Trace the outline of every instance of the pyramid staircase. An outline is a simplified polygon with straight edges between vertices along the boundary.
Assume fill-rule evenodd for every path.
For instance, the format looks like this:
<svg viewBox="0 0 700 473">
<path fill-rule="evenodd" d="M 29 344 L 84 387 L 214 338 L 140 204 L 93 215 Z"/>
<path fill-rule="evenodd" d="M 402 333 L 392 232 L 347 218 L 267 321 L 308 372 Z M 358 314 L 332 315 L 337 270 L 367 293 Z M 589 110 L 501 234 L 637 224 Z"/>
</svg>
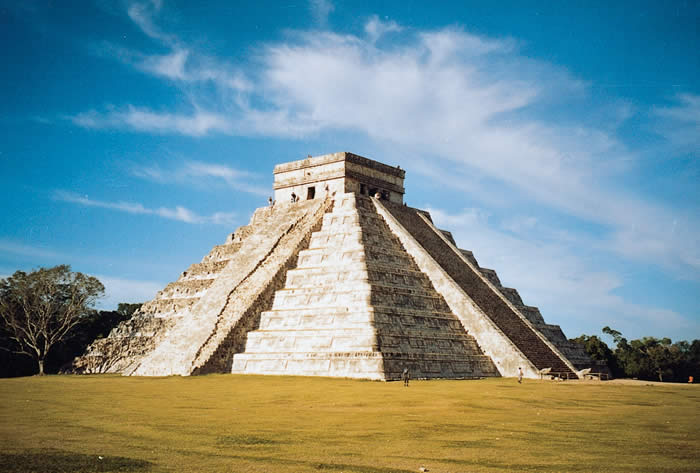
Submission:
<svg viewBox="0 0 700 473">
<path fill-rule="evenodd" d="M 489 357 L 484 355 L 473 337 L 469 334 L 379 215 L 370 198 L 351 193 L 337 196 L 333 212 L 325 215 L 321 229 L 314 233 L 308 249 L 300 252 L 297 267 L 288 271 L 285 286 L 276 292 L 271 310 L 262 313 L 259 329 L 249 333 L 244 353 L 234 355 L 232 373 L 289 374 L 349 377 L 371 379 L 398 379 L 404 367 L 408 367 L 415 378 L 467 378 L 500 375 Z"/>
</svg>

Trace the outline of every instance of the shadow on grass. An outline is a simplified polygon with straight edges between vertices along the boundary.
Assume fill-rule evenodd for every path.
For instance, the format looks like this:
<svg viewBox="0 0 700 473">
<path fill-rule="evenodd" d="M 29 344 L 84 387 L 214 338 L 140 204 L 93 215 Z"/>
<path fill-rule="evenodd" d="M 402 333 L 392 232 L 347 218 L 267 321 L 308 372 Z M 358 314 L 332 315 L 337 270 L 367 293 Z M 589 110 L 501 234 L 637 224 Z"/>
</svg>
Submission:
<svg viewBox="0 0 700 473">
<path fill-rule="evenodd" d="M 440 458 L 427 458 L 405 457 L 404 458 L 413 458 L 419 461 L 428 463 L 432 462 L 439 463 L 446 463 L 474 467 L 485 467 L 495 469 L 499 471 L 516 472 L 551 472 L 555 471 L 578 472 L 583 472 L 592 471 L 591 465 L 573 465 L 571 464 L 561 465 L 553 463 L 538 463 L 534 462 L 528 463 L 516 463 L 492 461 L 484 459 L 468 459 L 448 458 L 444 457 Z"/>
<path fill-rule="evenodd" d="M 150 462 L 142 460 L 115 456 L 100 456 L 96 454 L 84 454 L 54 450 L 41 451 L 37 450 L 33 450 L 16 453 L 6 453 L 0 452 L 0 472 L 5 473 L 63 473 L 124 472 L 147 471 L 153 466 Z"/>
<path fill-rule="evenodd" d="M 414 473 L 414 470 L 397 469 L 389 468 L 375 467 L 359 465 L 333 463 L 333 464 L 320 463 L 312 465 L 319 471 L 335 471 L 361 473 Z"/>
<path fill-rule="evenodd" d="M 309 467 L 321 471 L 337 471 L 347 473 L 414 473 L 416 470 L 410 470 L 387 467 L 377 467 L 366 465 L 362 465 L 346 463 L 328 463 L 291 459 L 268 457 L 262 457 L 247 455 L 226 455 L 226 457 L 271 464 L 288 465 L 295 465 Z"/>
<path fill-rule="evenodd" d="M 233 435 L 221 436 L 217 438 L 217 444 L 220 446 L 239 446 L 243 447 L 258 446 L 271 446 L 281 444 L 286 442 L 275 439 L 251 435 L 247 435 Z"/>
</svg>

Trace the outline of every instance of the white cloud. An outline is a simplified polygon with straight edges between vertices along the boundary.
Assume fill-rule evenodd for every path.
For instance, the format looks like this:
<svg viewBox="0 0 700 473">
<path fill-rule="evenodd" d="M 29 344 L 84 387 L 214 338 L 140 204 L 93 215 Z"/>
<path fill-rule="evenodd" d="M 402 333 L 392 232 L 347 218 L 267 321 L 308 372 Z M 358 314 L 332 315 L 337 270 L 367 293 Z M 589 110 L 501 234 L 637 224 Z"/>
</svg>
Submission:
<svg viewBox="0 0 700 473">
<path fill-rule="evenodd" d="M 140 67 L 149 72 L 172 79 L 176 79 L 183 80 L 187 78 L 185 70 L 185 65 L 189 54 L 188 50 L 178 49 L 169 54 L 160 56 L 148 56 L 141 62 Z"/>
<path fill-rule="evenodd" d="M 139 177 L 159 182 L 177 182 L 198 187 L 209 184 L 213 181 L 223 181 L 227 186 L 239 191 L 264 196 L 269 195 L 269 188 L 256 185 L 252 182 L 260 177 L 256 174 L 236 169 L 230 166 L 193 160 L 186 161 L 171 169 L 165 169 L 159 165 L 141 166 L 135 166 L 132 170 L 133 174 Z"/>
<path fill-rule="evenodd" d="M 380 20 L 377 15 L 373 15 L 367 22 L 364 28 L 367 35 L 371 42 L 375 42 L 387 33 L 396 32 L 400 32 L 403 28 L 394 21 L 393 20 L 385 21 Z"/>
<path fill-rule="evenodd" d="M 145 34 L 154 39 L 170 44 L 176 43 L 176 38 L 172 35 L 165 33 L 154 23 L 153 18 L 160 10 L 163 3 L 159 0 L 148 0 L 144 2 L 136 2 L 131 4 L 128 8 L 127 12 L 129 17 Z"/>
<path fill-rule="evenodd" d="M 309 7 L 316 23 L 320 26 L 325 27 L 327 24 L 329 15 L 334 11 L 335 7 L 330 0 L 309 0 Z"/>
<path fill-rule="evenodd" d="M 98 275 L 94 275 L 101 281 L 105 287 L 105 297 L 98 302 L 98 308 L 105 310 L 116 310 L 117 305 L 122 302 L 131 303 L 146 302 L 154 298 L 157 292 L 165 287 L 165 284 L 155 281 L 125 279 L 108 276 Z"/>
<path fill-rule="evenodd" d="M 688 152 L 693 154 L 696 159 L 699 157 L 698 150 L 700 150 L 700 96 L 692 94 L 681 94 L 677 96 L 677 105 L 670 107 L 658 107 L 654 109 L 654 114 L 658 121 L 656 125 L 657 131 L 669 140 L 670 144 L 675 148 L 683 152 Z"/>
<path fill-rule="evenodd" d="M 144 108 L 135 107 L 130 105 L 124 110 L 120 111 L 114 110 L 103 113 L 92 110 L 69 117 L 75 124 L 85 128 L 99 129 L 106 128 L 125 128 L 137 131 L 152 132 L 167 134 L 177 133 L 196 137 L 205 135 L 211 132 L 228 132 L 231 128 L 231 123 L 227 118 L 220 114 L 197 109 L 191 115 L 155 112 Z"/>
<path fill-rule="evenodd" d="M 13 254 L 11 255 L 24 256 L 53 260 L 62 259 L 67 259 L 65 254 L 46 248 L 27 244 L 7 239 L 0 239 L 0 253 Z"/>
<path fill-rule="evenodd" d="M 235 224 L 235 213 L 218 212 L 210 216 L 205 216 L 199 215 L 184 207 L 180 206 L 173 208 L 161 207 L 154 209 L 148 208 L 139 203 L 134 203 L 121 201 L 117 202 L 111 202 L 92 199 L 87 196 L 82 196 L 73 192 L 61 191 L 56 191 L 53 196 L 55 200 L 72 203 L 88 207 L 94 207 L 115 210 L 133 214 L 154 215 L 164 218 L 192 224 L 213 224 L 231 226 Z"/>
</svg>

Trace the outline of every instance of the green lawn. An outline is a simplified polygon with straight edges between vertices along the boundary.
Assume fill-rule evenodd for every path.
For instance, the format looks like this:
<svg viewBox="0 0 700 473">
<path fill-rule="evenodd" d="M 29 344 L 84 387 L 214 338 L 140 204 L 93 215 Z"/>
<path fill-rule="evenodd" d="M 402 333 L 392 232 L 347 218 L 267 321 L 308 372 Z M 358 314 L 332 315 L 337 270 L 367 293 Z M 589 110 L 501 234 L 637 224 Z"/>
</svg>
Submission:
<svg viewBox="0 0 700 473">
<path fill-rule="evenodd" d="M 576 382 L 526 381 L 520 386 L 512 378 L 469 381 L 413 381 L 408 389 L 401 384 L 320 378 L 213 375 L 187 378 L 128 378 L 116 376 L 54 376 L 0 380 L 0 471 L 25 472 L 125 471 L 260 472 L 417 472 L 422 465 L 432 472 L 700 472 L 700 385 L 624 385 L 602 382 Z"/>
</svg>

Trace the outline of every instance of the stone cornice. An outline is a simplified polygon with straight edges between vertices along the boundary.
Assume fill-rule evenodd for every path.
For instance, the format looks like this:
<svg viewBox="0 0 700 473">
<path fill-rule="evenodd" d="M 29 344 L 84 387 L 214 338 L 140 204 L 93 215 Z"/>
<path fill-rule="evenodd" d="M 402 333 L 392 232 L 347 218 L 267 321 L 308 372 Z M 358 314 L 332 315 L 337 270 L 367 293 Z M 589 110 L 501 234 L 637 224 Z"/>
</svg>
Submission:
<svg viewBox="0 0 700 473">
<path fill-rule="evenodd" d="M 305 159 L 277 165 L 273 170 L 273 174 L 279 174 L 291 171 L 330 164 L 343 161 L 349 162 L 373 169 L 386 174 L 401 178 L 405 178 L 405 170 L 378 162 L 349 152 L 340 152 L 314 157 L 310 157 Z"/>
</svg>

